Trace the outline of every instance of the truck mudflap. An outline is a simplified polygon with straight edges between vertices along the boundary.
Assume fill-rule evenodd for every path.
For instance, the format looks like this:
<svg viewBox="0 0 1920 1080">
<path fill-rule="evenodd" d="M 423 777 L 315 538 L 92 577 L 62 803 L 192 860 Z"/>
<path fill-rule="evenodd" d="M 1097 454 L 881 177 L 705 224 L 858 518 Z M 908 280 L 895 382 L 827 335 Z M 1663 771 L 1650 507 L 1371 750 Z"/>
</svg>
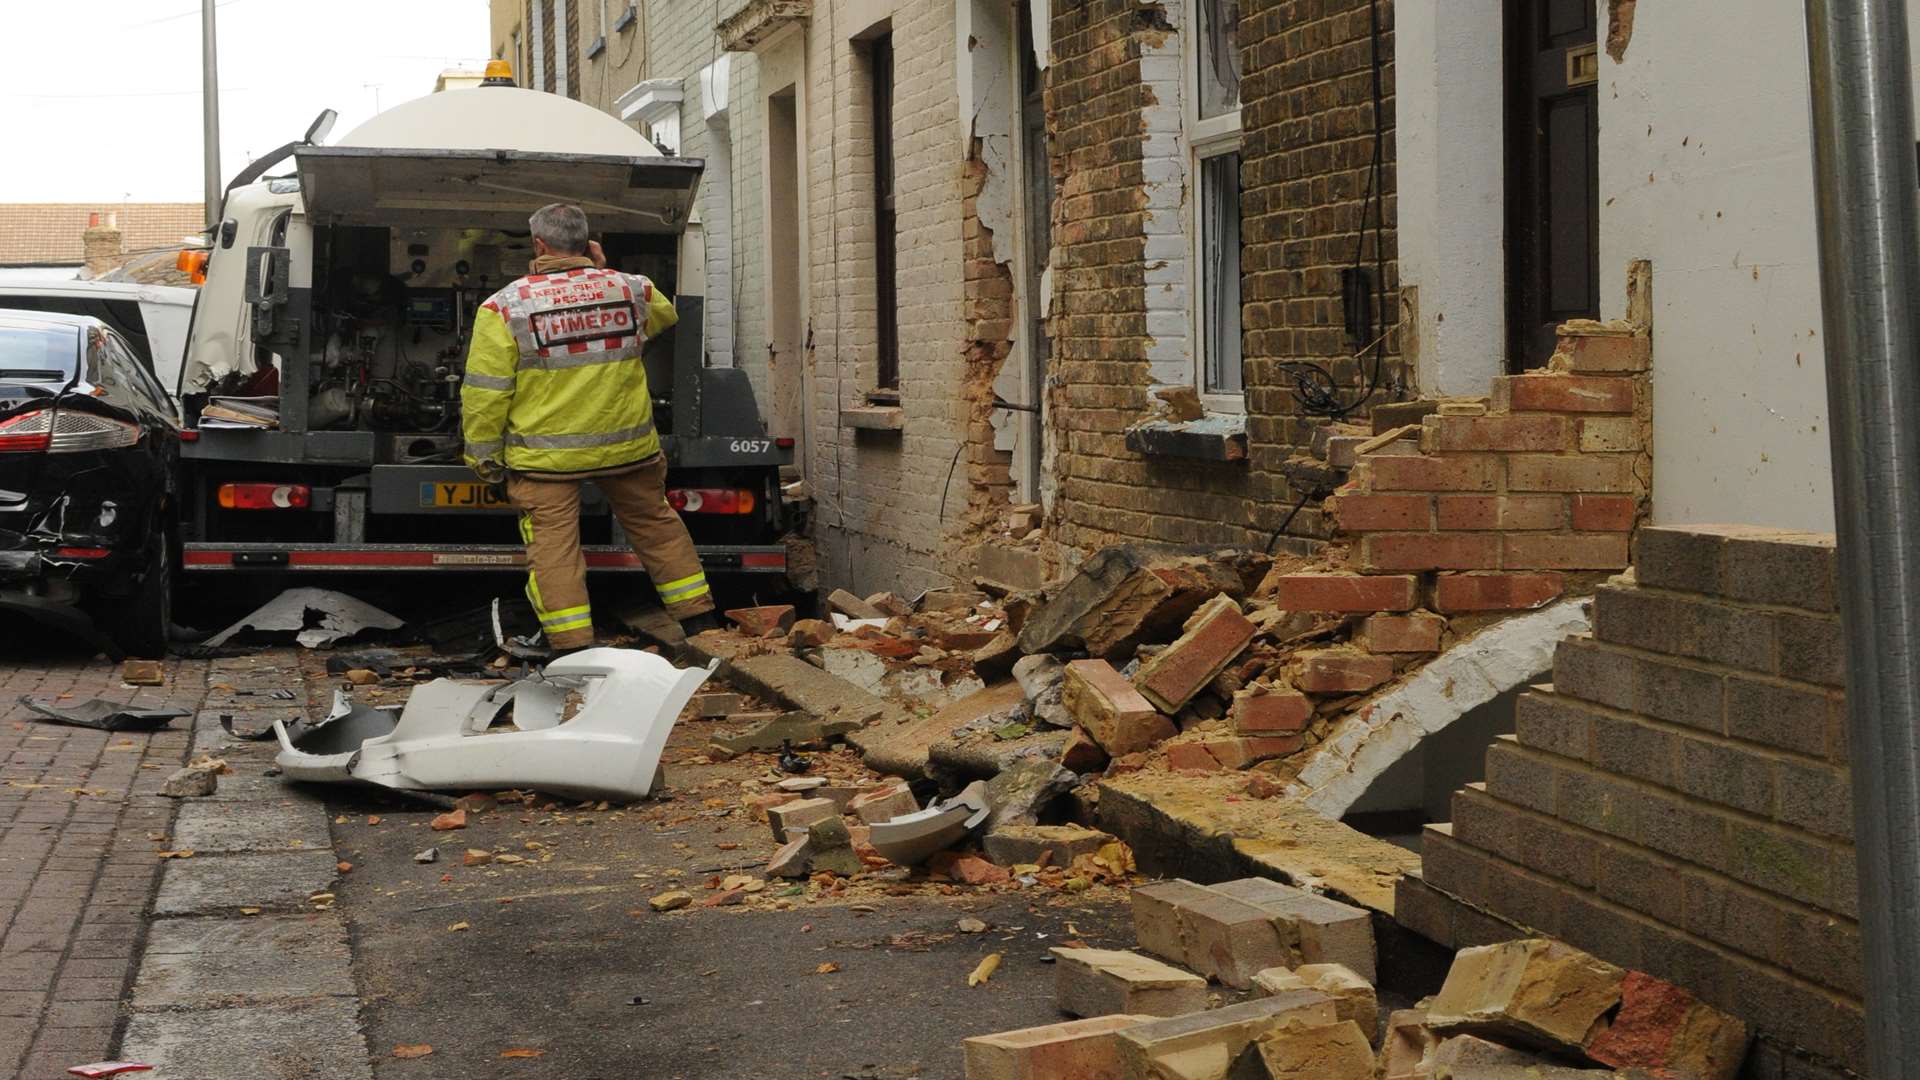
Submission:
<svg viewBox="0 0 1920 1080">
<path fill-rule="evenodd" d="M 510 571 L 525 567 L 525 550 L 515 545 L 474 545 L 310 544 L 190 542 L 183 547 L 182 567 L 187 573 L 295 570 L 342 572 Z M 786 574 L 787 549 L 780 545 L 700 545 L 696 547 L 704 569 L 711 573 Z M 583 550 L 589 572 L 644 572 L 644 567 L 629 547 L 588 544 Z"/>
</svg>

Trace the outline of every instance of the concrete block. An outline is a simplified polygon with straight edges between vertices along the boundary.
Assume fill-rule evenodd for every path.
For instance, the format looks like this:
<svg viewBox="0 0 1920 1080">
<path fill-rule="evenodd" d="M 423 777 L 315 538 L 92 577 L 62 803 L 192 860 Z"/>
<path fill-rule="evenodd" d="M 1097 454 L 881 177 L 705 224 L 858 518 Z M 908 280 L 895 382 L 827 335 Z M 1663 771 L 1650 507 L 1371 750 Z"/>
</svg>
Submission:
<svg viewBox="0 0 1920 1080">
<path fill-rule="evenodd" d="M 746 700 L 742 695 L 726 692 L 707 692 L 694 695 L 693 704 L 696 716 L 706 719 L 727 717 L 739 712 Z"/>
<path fill-rule="evenodd" d="M 1055 948 L 1050 951 L 1056 960 L 1056 1001 L 1061 1011 L 1071 1016 L 1092 1017 L 1113 1014 L 1166 1017 L 1204 1010 L 1208 999 L 1207 979 L 1131 951 L 1074 948 Z"/>
<path fill-rule="evenodd" d="M 1145 1021 L 1144 1017 L 1113 1014 L 964 1039 L 965 1080 L 1074 1080 L 1121 1076 L 1121 1062 L 1116 1034 Z"/>
<path fill-rule="evenodd" d="M 1238 603 L 1229 596 L 1218 596 L 1201 607 L 1186 624 L 1182 636 L 1143 665 L 1133 681 L 1145 698 L 1166 712 L 1177 713 L 1248 646 L 1257 629 L 1242 613 Z"/>
<path fill-rule="evenodd" d="M 870 825 L 915 812 L 921 809 L 908 784 L 902 783 L 856 795 L 848 804 L 847 811 L 853 813 L 861 822 Z"/>
<path fill-rule="evenodd" d="M 1429 1006 L 1429 1025 L 1438 1033 L 1492 1034 L 1554 1048 L 1579 1048 L 1605 1029 L 1607 1014 L 1622 1002 L 1623 970 L 1579 950 L 1547 939 L 1536 938 L 1465 950 L 1457 954 L 1442 989 Z"/>
<path fill-rule="evenodd" d="M 767 814 L 774 840 L 783 844 L 789 840 L 788 832 L 792 830 L 807 829 L 815 823 L 829 818 L 836 819 L 840 816 L 839 810 L 831 800 L 819 798 L 796 800 L 767 808 Z"/>
<path fill-rule="evenodd" d="M 1291 1022 L 1326 1026 L 1335 1022 L 1334 1004 L 1328 997 L 1313 991 L 1295 991 L 1235 1005 L 1151 1021 L 1126 1028 L 1117 1034 L 1122 1070 L 1118 1075 L 1126 1080 L 1227 1080 L 1259 1075 L 1259 1056 L 1253 1045 L 1260 1037 Z"/>
<path fill-rule="evenodd" d="M 1147 749 L 1176 733 L 1174 724 L 1105 660 L 1076 660 L 1066 666 L 1061 692 L 1063 705 L 1075 721 L 1108 755 L 1117 757 Z"/>
<path fill-rule="evenodd" d="M 1131 894 L 1137 943 L 1151 953 L 1181 964 L 1234 989 L 1251 987 L 1253 975 L 1264 969 L 1294 963 L 1299 954 L 1282 943 L 1271 915 L 1261 907 L 1179 878 L 1138 887 Z"/>
<path fill-rule="evenodd" d="M 992 862 L 1004 866 L 1044 863 L 1051 866 L 1067 867 L 1081 854 L 1093 855 L 1116 838 L 1107 833 L 1074 825 L 1006 825 L 988 832 L 984 840 L 985 853 Z"/>
<path fill-rule="evenodd" d="M 1340 964 L 1371 983 L 1375 977 L 1375 950 L 1371 920 L 1367 912 L 1314 893 L 1265 878 L 1246 878 L 1211 887 L 1217 892 L 1258 907 L 1271 918 L 1282 941 L 1307 964 Z"/>
<path fill-rule="evenodd" d="M 1318 1024 L 1294 1021 L 1261 1035 L 1253 1044 L 1269 1080 L 1374 1080 L 1375 1061 L 1368 1035 L 1355 1022 L 1343 1020 L 1330 1024 Z"/>
</svg>

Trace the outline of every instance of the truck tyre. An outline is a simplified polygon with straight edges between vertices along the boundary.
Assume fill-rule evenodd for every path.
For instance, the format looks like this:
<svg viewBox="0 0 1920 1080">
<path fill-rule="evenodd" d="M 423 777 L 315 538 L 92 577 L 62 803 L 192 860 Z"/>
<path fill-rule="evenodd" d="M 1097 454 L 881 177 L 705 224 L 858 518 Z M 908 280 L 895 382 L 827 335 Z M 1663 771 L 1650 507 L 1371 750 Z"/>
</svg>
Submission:
<svg viewBox="0 0 1920 1080">
<path fill-rule="evenodd" d="M 172 614 L 172 544 L 168 532 L 162 527 L 148 546 L 148 555 L 138 587 L 125 601 L 113 632 L 114 641 L 130 656 L 159 659 L 166 655 Z"/>
</svg>

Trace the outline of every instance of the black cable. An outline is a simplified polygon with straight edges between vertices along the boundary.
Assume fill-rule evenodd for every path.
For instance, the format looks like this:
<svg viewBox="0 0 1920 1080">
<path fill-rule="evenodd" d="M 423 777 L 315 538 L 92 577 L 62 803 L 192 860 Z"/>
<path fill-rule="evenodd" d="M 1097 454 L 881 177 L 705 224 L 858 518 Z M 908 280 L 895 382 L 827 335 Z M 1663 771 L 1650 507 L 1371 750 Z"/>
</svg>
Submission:
<svg viewBox="0 0 1920 1080">
<path fill-rule="evenodd" d="M 1294 518 L 1314 494 L 1313 489 L 1309 489 L 1304 492 L 1278 527 L 1270 537 L 1265 549 L 1266 553 L 1270 555 L 1277 540 L 1284 534 Z"/>
</svg>

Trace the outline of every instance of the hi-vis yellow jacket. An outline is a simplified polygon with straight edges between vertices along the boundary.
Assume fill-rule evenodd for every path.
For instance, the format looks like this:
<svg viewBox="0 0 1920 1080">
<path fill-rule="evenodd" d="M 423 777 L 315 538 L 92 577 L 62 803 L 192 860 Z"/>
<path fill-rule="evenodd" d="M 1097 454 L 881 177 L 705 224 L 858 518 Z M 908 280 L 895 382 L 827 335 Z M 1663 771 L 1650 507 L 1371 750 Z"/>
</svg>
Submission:
<svg viewBox="0 0 1920 1080">
<path fill-rule="evenodd" d="M 461 394 L 466 463 L 485 479 L 499 479 L 504 471 L 571 473 L 606 469 L 643 460 L 658 453 L 661 445 L 653 423 L 651 397 L 641 356 L 643 343 L 678 321 L 672 302 L 644 277 L 587 266 L 519 278 L 489 298 L 477 311 Z"/>
</svg>

